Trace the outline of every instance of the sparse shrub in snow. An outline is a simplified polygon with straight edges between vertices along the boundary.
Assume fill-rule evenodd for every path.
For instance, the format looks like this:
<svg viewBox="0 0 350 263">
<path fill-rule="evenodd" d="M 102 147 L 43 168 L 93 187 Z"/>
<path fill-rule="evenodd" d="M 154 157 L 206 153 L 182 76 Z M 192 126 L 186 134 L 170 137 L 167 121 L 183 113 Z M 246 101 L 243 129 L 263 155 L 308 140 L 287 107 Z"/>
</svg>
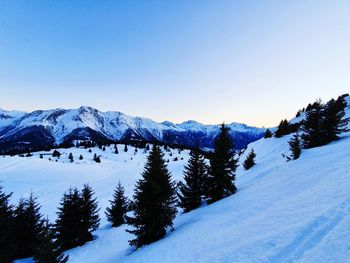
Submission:
<svg viewBox="0 0 350 263">
<path fill-rule="evenodd" d="M 268 128 L 265 132 L 264 138 L 266 139 L 267 138 L 271 138 L 272 137 L 272 133 Z"/>
<path fill-rule="evenodd" d="M 301 147 L 302 147 L 298 132 L 297 134 L 294 134 L 292 139 L 288 142 L 290 147 L 291 154 L 291 158 L 294 160 L 298 159 L 300 157 L 301 153 Z"/>
<path fill-rule="evenodd" d="M 173 227 L 173 220 L 176 214 L 176 194 L 174 184 L 171 180 L 171 176 L 165 163 L 164 156 L 159 147 L 160 146 L 153 146 L 142 174 L 142 178 L 136 184 L 134 196 L 134 217 L 127 217 L 127 223 L 135 228 L 132 230 L 126 230 L 135 235 L 135 239 L 130 241 L 129 244 L 138 248 L 142 246 L 158 240 L 165 236 L 167 227 Z"/>
<path fill-rule="evenodd" d="M 244 166 L 245 170 L 247 170 L 251 168 L 255 165 L 255 160 L 254 160 L 256 156 L 256 153 L 255 153 L 253 148 L 247 157 L 243 164 L 243 168 Z"/>
<path fill-rule="evenodd" d="M 54 150 L 52 154 L 52 157 L 60 157 L 60 155 L 61 155 L 59 151 L 55 150 Z"/>
</svg>

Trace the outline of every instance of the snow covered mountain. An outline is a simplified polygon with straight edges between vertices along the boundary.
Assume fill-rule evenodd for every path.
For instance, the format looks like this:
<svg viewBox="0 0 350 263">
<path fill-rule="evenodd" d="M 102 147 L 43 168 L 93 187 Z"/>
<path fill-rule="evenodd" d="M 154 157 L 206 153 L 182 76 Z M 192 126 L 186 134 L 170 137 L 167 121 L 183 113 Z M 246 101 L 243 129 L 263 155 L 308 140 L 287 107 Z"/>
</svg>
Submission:
<svg viewBox="0 0 350 263">
<path fill-rule="evenodd" d="M 187 147 L 195 146 L 198 144 L 202 147 L 212 147 L 213 142 L 219 131 L 220 125 L 204 125 L 194 121 L 189 121 L 179 124 L 175 124 L 167 121 L 159 123 L 147 118 L 133 117 L 127 115 L 120 112 L 102 112 L 90 107 L 83 106 L 77 109 L 69 109 L 38 110 L 30 113 L 18 112 L 12 112 L 0 110 L 0 150 L 7 151 L 14 149 L 44 148 L 78 139 L 80 140 L 91 139 L 97 141 L 113 141 L 128 142 L 132 140 L 140 140 L 148 142 L 158 142 L 181 145 Z M 231 129 L 231 134 L 234 139 L 236 148 L 241 149 L 251 142 L 256 140 L 262 137 L 265 130 L 260 128 L 251 127 L 244 124 L 232 123 L 228 125 Z"/>
<path fill-rule="evenodd" d="M 115 155 L 113 145 L 104 151 L 96 147 L 91 150 L 81 148 L 59 149 L 62 154 L 59 159 L 52 157 L 52 152 L 37 152 L 27 158 L 5 156 L 0 159 L 0 180 L 6 192 L 13 192 L 11 202 L 15 204 L 21 197 L 27 197 L 33 192 L 42 206 L 41 210 L 53 223 L 57 216 L 56 212 L 63 192 L 72 186 L 81 187 L 85 183 L 90 183 L 95 191 L 100 206 L 101 226 L 94 234 L 96 239 L 82 246 L 65 252 L 69 257 L 69 263 L 158 262 L 201 262 L 210 263 L 214 262 L 277 263 L 281 262 L 336 263 L 350 262 L 350 200 L 349 196 L 350 182 L 350 132 L 342 134 L 341 139 L 327 145 L 310 149 L 303 149 L 300 159 L 287 162 L 285 156 L 290 154 L 288 142 L 293 135 L 286 135 L 280 138 L 261 139 L 250 144 L 240 158 L 240 165 L 252 149 L 256 152 L 256 165 L 247 171 L 241 165 L 237 168 L 236 183 L 238 190 L 236 194 L 209 205 L 205 205 L 186 214 L 179 213 L 174 222 L 174 230 L 169 232 L 165 238 L 135 251 L 127 243 L 133 236 L 125 231 L 131 226 L 123 225 L 114 229 L 107 221 L 104 212 L 113 194 L 113 190 L 119 181 L 125 188 L 126 195 L 131 199 L 135 183 L 140 177 L 147 155 L 145 151 L 137 151 L 131 146 L 127 152 L 121 151 Z M 189 152 L 169 149 L 164 151 L 174 181 L 183 180 L 183 168 L 187 163 Z M 94 153 L 101 156 L 102 163 L 97 163 L 92 160 Z M 32 258 L 15 261 L 17 263 L 33 263 Z M 74 155 L 74 163 L 69 162 L 69 153 Z M 346 117 L 350 117 L 350 107 L 346 111 Z M 78 155 L 84 155 L 83 161 L 78 159 Z M 301 121 L 303 115 L 292 121 Z"/>
</svg>

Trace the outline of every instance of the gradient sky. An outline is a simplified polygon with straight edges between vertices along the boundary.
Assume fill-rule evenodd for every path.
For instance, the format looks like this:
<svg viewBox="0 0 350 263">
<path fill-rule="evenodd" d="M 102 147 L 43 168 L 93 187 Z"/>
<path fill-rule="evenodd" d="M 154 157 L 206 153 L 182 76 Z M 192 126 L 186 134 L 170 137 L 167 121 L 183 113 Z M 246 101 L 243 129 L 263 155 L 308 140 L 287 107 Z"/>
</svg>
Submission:
<svg viewBox="0 0 350 263">
<path fill-rule="evenodd" d="M 5 109 L 30 110 L 57 108 L 75 108 L 85 104 L 103 110 L 117 110 L 132 115 L 149 117 L 158 121 L 168 120 L 176 122 L 192 119 L 205 123 L 216 123 L 237 121 L 259 126 L 274 126 L 283 118 L 293 117 L 297 110 L 318 98 L 325 100 L 350 91 L 350 1 L 294 0 L 279 1 L 227 0 L 138 1 L 134 0 L 116 1 L 92 1 L 62 0 L 58 1 L 2 0 L 0 4 L 0 107 Z"/>
</svg>

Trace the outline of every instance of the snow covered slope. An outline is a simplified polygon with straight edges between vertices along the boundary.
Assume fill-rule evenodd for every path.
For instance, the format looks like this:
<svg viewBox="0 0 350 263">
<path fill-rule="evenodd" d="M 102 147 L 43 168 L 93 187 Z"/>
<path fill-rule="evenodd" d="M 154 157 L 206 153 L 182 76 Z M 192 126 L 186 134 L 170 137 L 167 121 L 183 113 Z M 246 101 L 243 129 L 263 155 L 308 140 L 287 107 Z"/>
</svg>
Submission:
<svg viewBox="0 0 350 263">
<path fill-rule="evenodd" d="M 8 157 L 0 158 L 0 179 L 6 191 L 14 191 L 13 202 L 17 201 L 20 196 L 26 196 L 32 191 L 37 195 L 43 206 L 42 211 L 54 220 L 56 207 L 63 192 L 71 185 L 81 187 L 84 182 L 89 182 L 94 188 L 100 202 L 102 222 L 100 229 L 96 231 L 97 239 L 81 247 L 68 251 L 71 263 L 94 262 L 108 263 L 117 262 L 318 262 L 350 262 L 350 153 L 350 138 L 348 133 L 341 140 L 322 147 L 304 150 L 299 160 L 287 162 L 281 154 L 288 154 L 289 135 L 281 138 L 262 139 L 251 144 L 241 159 L 253 148 L 257 152 L 256 165 L 251 170 L 246 171 L 239 167 L 237 173 L 237 194 L 215 203 L 177 217 L 175 221 L 175 230 L 168 233 L 167 237 L 155 243 L 135 251 L 129 248 L 127 240 L 131 239 L 131 235 L 125 232 L 127 226 L 111 229 L 107 223 L 103 212 L 119 179 L 126 188 L 126 193 L 131 196 L 134 183 L 139 177 L 144 164 L 146 154 L 139 150 L 136 154 L 132 148 L 125 154 L 119 146 L 119 155 L 115 155 L 109 147 L 105 152 L 95 149 L 90 154 L 84 149 L 68 149 L 58 162 L 48 160 L 49 156 L 39 159 L 37 154 L 30 158 Z M 175 162 L 170 160 L 169 167 L 175 180 L 181 180 L 183 167 L 188 157 L 188 152 L 184 151 L 180 154 L 172 149 L 172 157 L 167 153 L 167 158 L 181 157 L 185 159 Z M 68 163 L 67 154 L 72 151 L 76 160 L 81 153 L 85 160 Z M 103 155 L 101 164 L 93 163 L 91 159 L 94 152 Z M 18 262 L 32 262 L 29 258 Z"/>
<path fill-rule="evenodd" d="M 166 122 L 158 123 L 146 118 L 132 117 L 119 112 L 101 112 L 93 108 L 83 106 L 79 108 L 67 110 L 63 109 L 46 110 L 44 111 L 40 110 L 29 113 L 7 114 L 0 112 L 0 150 L 6 150 L 28 148 L 46 148 L 42 146 L 50 146 L 74 139 L 90 139 L 102 141 L 113 140 L 124 141 L 128 141 L 137 139 L 152 142 L 156 141 L 171 144 L 183 145 L 187 147 L 199 144 L 203 147 L 211 147 L 215 138 L 219 131 L 219 125 L 205 125 L 192 121 L 185 122 L 181 124 L 174 124 L 170 122 Z M 233 123 L 228 125 L 231 129 L 231 134 L 234 139 L 238 149 L 244 148 L 249 143 L 262 137 L 265 130 L 237 123 Z"/>
</svg>

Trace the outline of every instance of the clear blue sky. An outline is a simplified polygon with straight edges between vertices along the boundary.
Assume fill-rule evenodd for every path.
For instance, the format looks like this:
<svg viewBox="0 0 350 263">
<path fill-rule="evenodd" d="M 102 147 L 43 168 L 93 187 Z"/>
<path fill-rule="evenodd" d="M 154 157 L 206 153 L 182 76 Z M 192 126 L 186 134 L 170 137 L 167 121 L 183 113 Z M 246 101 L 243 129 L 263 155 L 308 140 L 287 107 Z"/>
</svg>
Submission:
<svg viewBox="0 0 350 263">
<path fill-rule="evenodd" d="M 350 1 L 294 0 L 279 1 L 227 0 L 137 1 L 133 0 L 117 1 L 87 1 L 67 0 L 53 1 L 35 0 L 1 0 L 0 8 L 0 107 L 7 109 L 29 110 L 61 107 L 72 108 L 87 105 L 103 110 L 117 110 L 128 114 L 149 117 L 158 121 L 168 120 L 176 122 L 192 119 L 205 123 L 216 123 L 237 121 L 260 126 L 276 125 L 283 117 L 292 117 L 299 108 L 318 98 L 325 100 L 349 91 L 350 77 Z"/>
</svg>

